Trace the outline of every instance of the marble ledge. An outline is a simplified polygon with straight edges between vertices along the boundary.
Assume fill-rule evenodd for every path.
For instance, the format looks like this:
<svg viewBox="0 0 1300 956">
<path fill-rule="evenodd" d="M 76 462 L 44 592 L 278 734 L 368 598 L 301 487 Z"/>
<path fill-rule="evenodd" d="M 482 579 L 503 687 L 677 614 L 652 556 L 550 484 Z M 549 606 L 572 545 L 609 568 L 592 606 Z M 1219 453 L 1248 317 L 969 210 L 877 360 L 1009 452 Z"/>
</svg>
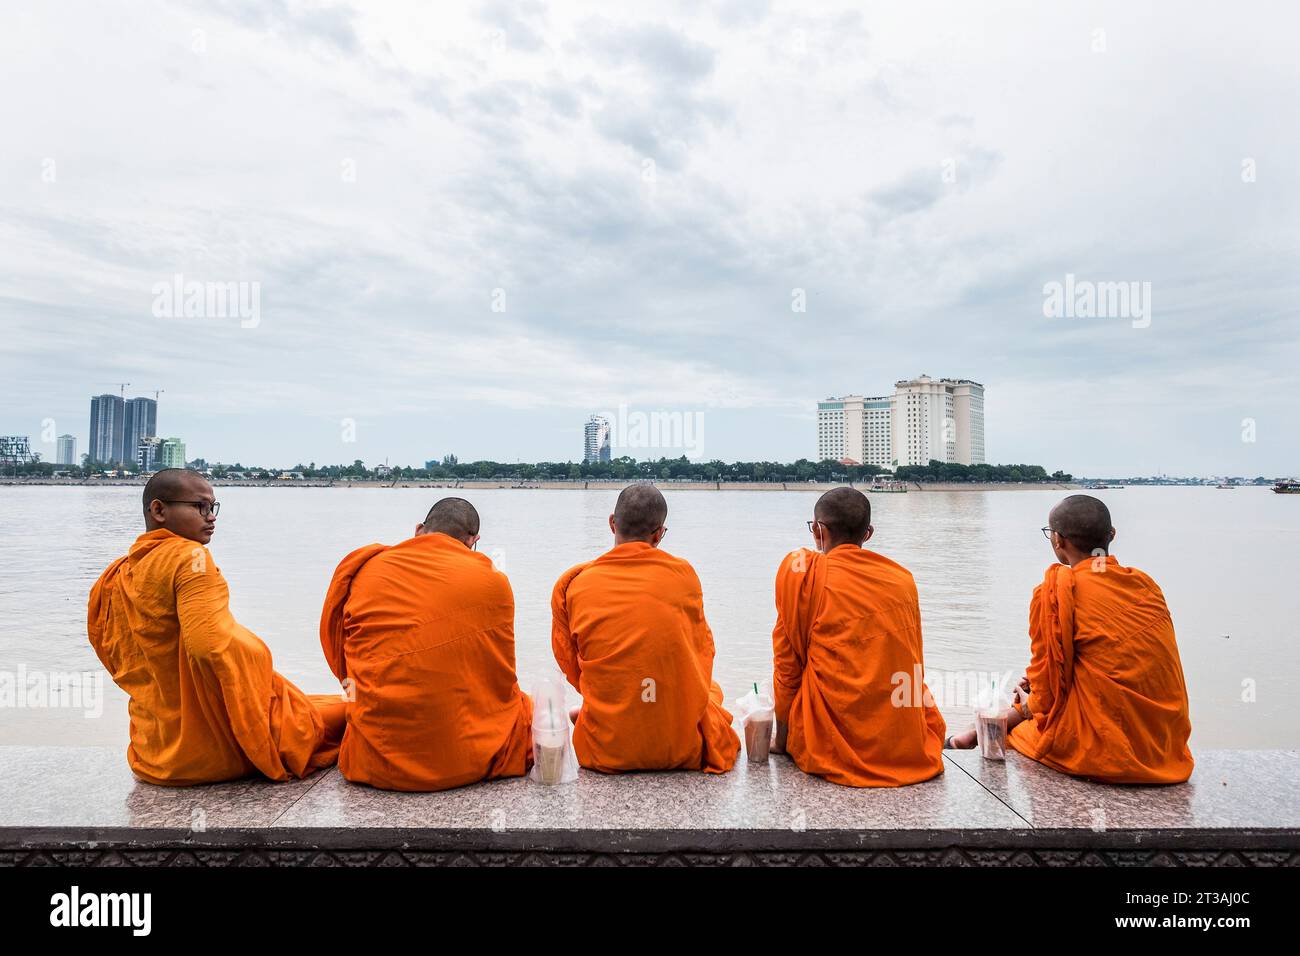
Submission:
<svg viewBox="0 0 1300 956">
<path fill-rule="evenodd" d="M 494 781 L 440 793 L 389 793 L 346 782 L 335 768 L 289 784 L 253 780 L 186 788 L 161 788 L 134 780 L 118 748 L 0 747 L 0 848 L 173 845 L 245 847 L 387 847 L 529 849 L 617 852 L 656 850 L 943 848 L 947 846 L 1066 847 L 1214 846 L 1300 850 L 1300 763 L 1290 751 L 1208 751 L 1197 754 L 1197 769 L 1190 783 L 1171 787 L 1114 787 L 1068 778 L 1012 753 L 1005 764 L 985 761 L 975 752 L 946 752 L 943 776 L 908 788 L 844 788 L 801 773 L 783 756 L 761 766 L 740 761 L 730 774 L 716 775 L 682 772 L 610 776 L 584 771 L 576 783 L 549 788 L 521 779 Z"/>
</svg>

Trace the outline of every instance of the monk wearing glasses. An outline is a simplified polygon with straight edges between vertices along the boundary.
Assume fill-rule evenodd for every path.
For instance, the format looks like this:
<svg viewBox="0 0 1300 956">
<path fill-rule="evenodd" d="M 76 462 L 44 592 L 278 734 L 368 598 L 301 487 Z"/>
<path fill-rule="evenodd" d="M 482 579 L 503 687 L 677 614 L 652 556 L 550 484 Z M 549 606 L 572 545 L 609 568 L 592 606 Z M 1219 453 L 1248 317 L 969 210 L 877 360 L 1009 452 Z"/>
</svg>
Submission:
<svg viewBox="0 0 1300 956">
<path fill-rule="evenodd" d="M 895 787 L 932 779 L 943 772 L 944 721 L 924 683 L 921 621 L 917 588 L 908 569 L 864 545 L 873 535 L 870 502 L 862 492 L 848 487 L 831 490 L 817 499 L 809 526 L 816 548 L 791 551 L 778 569 L 775 587 L 777 619 L 773 634 L 776 737 L 771 749 L 788 754 L 799 769 L 841 785 L 857 787 Z"/>
<path fill-rule="evenodd" d="M 1121 565 L 1108 551 L 1116 535 L 1107 506 L 1095 497 L 1073 494 L 1053 507 L 1043 530 L 1057 559 L 1033 593 L 1030 606 L 1031 661 L 1014 706 L 1008 711 L 1009 743 L 1020 753 L 1060 772 L 1110 783 L 1178 783 L 1188 779 L 1193 770 L 1188 699 L 1171 616 L 1160 588 L 1144 571 Z M 952 747 L 975 747 L 974 730 L 951 738 Z"/>
<path fill-rule="evenodd" d="M 208 482 L 195 471 L 165 468 L 150 479 L 143 492 L 144 531 L 126 555 L 111 563 L 94 585 L 88 599 L 88 641 L 117 684 L 129 695 L 130 737 L 126 760 L 136 776 L 149 783 L 175 786 L 224 781 L 258 774 L 277 781 L 303 777 L 335 762 L 343 729 L 344 704 L 338 695 L 307 695 L 275 671 L 268 647 L 230 614 L 228 586 L 206 546 L 213 536 L 220 507 Z"/>
</svg>

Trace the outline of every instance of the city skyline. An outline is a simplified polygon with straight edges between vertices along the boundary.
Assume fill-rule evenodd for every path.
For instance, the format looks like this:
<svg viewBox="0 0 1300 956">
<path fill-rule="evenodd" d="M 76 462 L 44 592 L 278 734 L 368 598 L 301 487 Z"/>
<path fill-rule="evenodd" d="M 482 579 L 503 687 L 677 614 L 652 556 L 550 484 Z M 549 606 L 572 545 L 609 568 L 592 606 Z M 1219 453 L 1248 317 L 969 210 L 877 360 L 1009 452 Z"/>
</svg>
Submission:
<svg viewBox="0 0 1300 956">
<path fill-rule="evenodd" d="M 576 458 L 563 454 L 533 458 L 531 462 L 604 462 L 623 457 L 644 461 L 685 457 L 692 461 L 752 462 L 839 461 L 889 468 L 905 465 L 923 465 L 933 461 L 963 464 L 1012 464 L 970 454 L 970 448 L 983 446 L 985 385 L 968 379 L 935 378 L 925 375 L 896 381 L 893 396 L 844 395 L 817 402 L 816 453 L 783 458 L 756 456 L 726 458 L 683 453 L 681 444 L 632 447 L 614 444 L 616 430 L 606 416 L 591 414 L 583 424 L 583 455 Z M 176 436 L 142 435 L 129 470 L 188 466 L 187 442 Z M 90 433 L 94 436 L 97 414 L 105 402 L 118 404 L 125 428 L 132 415 L 127 411 L 135 401 L 150 429 L 156 429 L 158 399 L 103 394 L 91 397 Z M 1262 476 L 1285 477 L 1295 472 L 1172 471 L 1164 469 L 1150 473 L 1082 469 L 1072 473 L 1097 477 L 1178 475 L 1183 477 Z M 896 457 L 896 448 L 906 448 L 925 433 L 895 411 L 902 403 L 922 401 L 922 409 L 907 407 L 909 416 L 917 414 L 944 436 L 943 447 L 925 445 L 922 453 Z M 232 465 L 246 460 L 255 467 L 286 471 L 319 458 L 321 464 L 346 464 L 349 459 L 308 456 L 292 461 L 265 461 L 238 454 L 225 458 L 203 454 L 192 459 Z M 77 435 L 67 433 L 56 436 L 54 456 L 47 458 L 38 439 L 31 447 L 43 461 L 53 464 L 81 464 L 80 459 L 92 460 L 90 453 L 77 457 Z M 456 456 L 467 462 L 524 460 L 519 455 Z M 947 404 L 925 405 L 929 392 L 947 389 Z M 682 413 L 633 411 L 631 416 L 680 418 Z M 964 392 L 963 410 L 954 417 L 953 391 Z M 628 408 L 619 409 L 620 428 L 626 440 Z M 385 454 L 380 459 L 358 459 L 374 466 L 387 465 L 392 457 Z M 874 439 L 877 452 L 854 459 L 850 451 L 868 451 Z M 861 432 L 856 447 L 846 447 L 851 432 Z M 394 467 L 415 466 L 419 458 L 395 462 Z M 1052 470 L 1070 471 L 1048 462 L 1033 461 Z M 828 426 L 840 437 L 828 440 Z M 47 420 L 43 431 L 49 433 L 54 423 Z M 18 435 L 24 441 L 32 442 L 29 435 Z M 125 433 L 118 447 L 125 447 Z"/>
<path fill-rule="evenodd" d="M 791 460 L 808 455 L 819 399 L 851 393 L 885 369 L 966 370 L 989 386 L 987 461 L 1041 461 L 1074 473 L 1287 474 L 1300 470 L 1300 324 L 1294 292 L 1300 188 L 1289 173 L 1300 130 L 1273 118 L 1300 87 L 1288 12 L 1234 23 L 1234 41 L 1253 51 L 1225 74 L 1220 18 L 1198 3 L 1169 12 L 1110 3 L 1023 13 L 941 4 L 937 10 L 731 6 L 612 19 L 599 4 L 395 10 L 342 5 L 329 17 L 292 5 L 273 7 L 31 9 L 0 37 L 0 50 L 16 72 L 38 75 L 53 57 L 86 97 L 41 84 L 5 97 L 8 148 L 0 158 L 7 264 L 0 310 L 7 374 L 0 432 L 29 435 L 47 462 L 67 432 L 86 450 L 84 395 L 126 380 L 167 386 L 167 427 L 208 460 L 420 460 L 453 448 L 465 459 L 571 457 L 591 409 L 629 408 L 704 416 L 710 458 Z M 238 127 L 246 142 L 211 135 Z"/>
</svg>

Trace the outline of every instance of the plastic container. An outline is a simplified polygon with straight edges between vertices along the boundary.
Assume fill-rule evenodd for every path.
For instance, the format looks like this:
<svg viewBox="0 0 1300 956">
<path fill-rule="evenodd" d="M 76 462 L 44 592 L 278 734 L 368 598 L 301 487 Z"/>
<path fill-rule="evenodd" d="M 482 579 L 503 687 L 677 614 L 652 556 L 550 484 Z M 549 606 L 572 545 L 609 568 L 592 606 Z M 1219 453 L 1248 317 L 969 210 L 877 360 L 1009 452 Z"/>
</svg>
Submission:
<svg viewBox="0 0 1300 956">
<path fill-rule="evenodd" d="M 747 758 L 750 763 L 762 764 L 768 762 L 774 726 L 774 702 L 770 695 L 761 694 L 756 682 L 752 690 L 735 702 L 741 720 Z"/>
<path fill-rule="evenodd" d="M 533 739 L 534 763 L 529 775 L 530 780 L 546 785 L 555 785 L 577 781 L 578 775 L 578 763 L 571 741 L 571 728 L 566 700 L 566 686 L 562 676 L 557 673 L 542 678 L 535 686 L 532 694 L 533 706 Z"/>
<path fill-rule="evenodd" d="M 989 760 L 1005 760 L 1008 728 L 1007 705 L 1004 695 L 1000 693 L 995 681 L 988 695 L 976 712 L 975 718 L 977 741 L 982 757 Z"/>
</svg>

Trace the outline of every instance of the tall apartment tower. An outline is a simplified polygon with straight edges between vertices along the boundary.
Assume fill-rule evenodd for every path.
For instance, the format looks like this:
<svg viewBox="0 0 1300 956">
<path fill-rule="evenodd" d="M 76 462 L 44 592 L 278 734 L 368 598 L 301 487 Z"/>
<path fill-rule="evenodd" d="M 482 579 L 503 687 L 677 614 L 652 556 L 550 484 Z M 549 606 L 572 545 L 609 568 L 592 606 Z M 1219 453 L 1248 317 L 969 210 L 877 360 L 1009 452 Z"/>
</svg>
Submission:
<svg viewBox="0 0 1300 956">
<path fill-rule="evenodd" d="M 985 463 L 984 432 L 983 385 L 966 379 L 933 379 L 925 374 L 914 379 L 895 382 L 892 431 L 894 455 L 899 465 L 926 465 L 933 459 L 945 463 L 980 464 Z"/>
<path fill-rule="evenodd" d="M 949 380 L 953 388 L 953 410 L 956 427 L 956 461 L 965 464 L 986 464 L 984 432 L 984 385 L 968 380 Z"/>
<path fill-rule="evenodd" d="M 584 463 L 610 462 L 611 457 L 610 437 L 611 433 L 609 420 L 593 414 L 584 427 Z"/>
<path fill-rule="evenodd" d="M 91 398 L 89 445 L 88 451 L 90 460 L 96 462 L 121 462 L 125 422 L 125 402 L 120 395 L 102 394 Z M 127 461 L 135 461 L 133 455 Z"/>
<path fill-rule="evenodd" d="M 859 395 L 850 395 L 818 402 L 818 460 L 846 461 L 889 467 L 891 460 L 891 399 L 887 396 L 866 397 Z"/>
<path fill-rule="evenodd" d="M 926 375 L 896 382 L 891 396 L 865 397 L 855 394 L 818 402 L 817 427 L 817 452 L 819 460 L 849 461 L 886 467 L 897 465 L 927 465 L 932 459 L 947 463 L 984 464 L 984 385 L 967 379 L 933 379 Z"/>
<path fill-rule="evenodd" d="M 137 463 L 141 439 L 157 436 L 157 401 L 143 397 L 136 397 L 125 402 L 125 410 L 122 447 L 120 461 Z"/>
<path fill-rule="evenodd" d="M 70 434 L 64 434 L 57 437 L 56 452 L 56 464 L 63 465 L 76 465 L 76 437 Z"/>
</svg>

